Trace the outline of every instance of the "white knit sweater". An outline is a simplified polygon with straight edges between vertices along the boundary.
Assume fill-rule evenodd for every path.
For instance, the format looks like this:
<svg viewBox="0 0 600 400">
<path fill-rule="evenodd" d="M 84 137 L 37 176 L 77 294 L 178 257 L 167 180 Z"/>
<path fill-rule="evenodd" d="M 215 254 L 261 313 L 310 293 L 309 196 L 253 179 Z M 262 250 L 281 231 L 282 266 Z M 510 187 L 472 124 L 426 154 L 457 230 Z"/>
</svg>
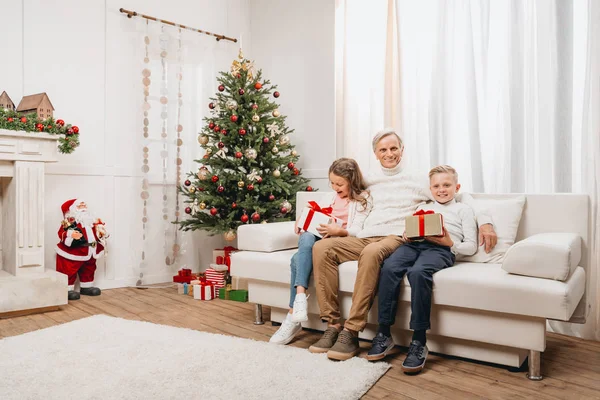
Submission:
<svg viewBox="0 0 600 400">
<path fill-rule="evenodd" d="M 373 204 L 372 208 L 364 221 L 362 230 L 355 235 L 360 238 L 394 235 L 402 236 L 405 230 L 405 218 L 414 214 L 418 206 L 429 200 L 434 200 L 429 188 L 429 183 L 426 175 L 407 171 L 400 165 L 390 169 L 381 167 L 379 171 L 371 174 L 365 179 L 372 198 Z M 472 197 L 467 194 L 456 194 L 455 200 L 470 205 L 475 209 L 478 226 L 492 222 L 491 218 L 486 210 L 478 210 L 472 203 Z"/>
</svg>

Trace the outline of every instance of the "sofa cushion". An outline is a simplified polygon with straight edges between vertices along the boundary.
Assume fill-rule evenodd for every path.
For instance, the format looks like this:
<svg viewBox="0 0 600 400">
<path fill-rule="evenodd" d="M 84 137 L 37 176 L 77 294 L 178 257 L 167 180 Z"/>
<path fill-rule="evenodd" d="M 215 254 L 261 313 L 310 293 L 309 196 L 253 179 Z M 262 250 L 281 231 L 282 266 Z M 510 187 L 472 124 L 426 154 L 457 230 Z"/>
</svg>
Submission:
<svg viewBox="0 0 600 400">
<path fill-rule="evenodd" d="M 565 281 L 577 267 L 581 258 L 581 238 L 577 235 L 573 233 L 544 233 L 531 236 L 513 245 L 506 253 L 502 266 L 505 271 L 514 274 Z"/>
<path fill-rule="evenodd" d="M 263 252 L 272 252 L 287 249 L 297 248 L 298 240 L 298 235 L 294 233 L 294 221 L 267 224 L 252 224 L 242 225 L 238 227 L 238 249 L 243 250 Z"/>
<path fill-rule="evenodd" d="M 478 246 L 478 250 L 473 256 L 461 257 L 459 260 L 480 263 L 501 263 L 507 250 L 514 244 L 518 229 L 525 201 L 525 195 L 504 195 L 496 198 L 488 196 L 484 198 L 474 198 L 472 205 L 476 210 L 486 210 L 488 214 L 492 217 L 494 228 L 498 237 L 498 243 L 490 253 L 485 253 L 484 246 Z"/>
<path fill-rule="evenodd" d="M 433 304 L 460 307 L 562 320 L 568 320 L 583 295 L 585 287 L 585 271 L 579 266 L 565 282 L 510 274 L 503 270 L 501 264 L 477 263 L 460 263 L 434 274 Z M 275 282 L 289 286 L 290 276 L 289 262 L 296 249 L 271 253 L 264 253 L 243 251 L 232 254 L 231 275 L 247 278 Z M 339 266 L 340 275 L 339 282 L 340 291 L 353 292 L 357 269 L 357 261 L 345 262 Z M 400 297 L 402 301 L 410 301 L 410 287 L 405 276 Z"/>
</svg>

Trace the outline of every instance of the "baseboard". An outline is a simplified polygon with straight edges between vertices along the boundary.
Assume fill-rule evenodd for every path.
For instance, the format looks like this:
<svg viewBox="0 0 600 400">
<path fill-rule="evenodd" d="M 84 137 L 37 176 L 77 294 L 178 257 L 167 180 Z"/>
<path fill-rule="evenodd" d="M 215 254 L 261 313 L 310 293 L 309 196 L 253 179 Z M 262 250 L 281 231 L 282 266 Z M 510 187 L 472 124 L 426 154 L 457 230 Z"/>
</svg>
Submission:
<svg viewBox="0 0 600 400">
<path fill-rule="evenodd" d="M 101 289 L 111 289 L 118 288 L 135 286 L 139 278 L 133 277 L 127 277 L 129 278 L 124 278 L 112 280 L 96 280 L 95 285 Z M 172 273 L 161 273 L 159 274 L 145 275 L 142 279 L 143 285 L 148 285 L 162 283 L 172 283 L 173 275 Z"/>
</svg>

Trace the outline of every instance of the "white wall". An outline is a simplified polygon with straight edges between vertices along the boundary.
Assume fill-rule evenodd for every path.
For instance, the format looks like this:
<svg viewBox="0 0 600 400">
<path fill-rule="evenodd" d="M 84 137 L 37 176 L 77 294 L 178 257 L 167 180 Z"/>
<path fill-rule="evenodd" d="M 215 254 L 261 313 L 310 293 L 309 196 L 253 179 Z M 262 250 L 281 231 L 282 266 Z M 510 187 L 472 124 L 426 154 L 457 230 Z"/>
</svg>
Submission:
<svg viewBox="0 0 600 400">
<path fill-rule="evenodd" d="M 303 175 L 312 179 L 313 186 L 326 191 L 328 186 L 327 172 L 331 163 L 335 158 L 335 69 L 334 60 L 335 0 L 314 0 L 292 1 L 268 0 L 252 0 L 250 11 L 250 27 L 252 42 L 252 51 L 245 54 L 248 58 L 254 58 L 258 67 L 263 69 L 264 76 L 279 86 L 281 94 L 279 100 L 281 113 L 288 116 L 287 120 L 288 126 L 296 130 L 291 139 L 301 157 L 299 163 L 303 170 Z"/>
<path fill-rule="evenodd" d="M 71 197 L 84 197 L 95 214 L 103 218 L 112 234 L 107 257 L 98 264 L 96 282 L 103 288 L 135 284 L 137 277 L 133 275 L 141 255 L 131 249 L 139 247 L 141 222 L 133 217 L 132 207 L 142 207 L 139 195 L 141 158 L 135 158 L 131 145 L 139 131 L 137 114 L 142 100 L 138 82 L 131 82 L 140 76 L 140 61 L 135 50 L 139 44 L 131 42 L 136 23 L 118 12 L 121 7 L 201 29 L 234 37 L 244 36 L 244 47 L 251 55 L 250 8 L 248 0 L 223 0 L 218 2 L 207 0 L 119 0 L 59 0 L 52 2 L 40 0 L 0 0 L 0 24 L 3 38 L 0 42 L 0 90 L 6 90 L 16 104 L 24 95 L 47 91 L 56 110 L 54 116 L 81 127 L 81 145 L 74 154 L 61 156 L 58 163 L 46 167 L 46 200 L 45 223 L 46 267 L 54 267 L 54 246 L 61 216 L 60 204 Z M 223 244 L 219 237 L 209 238 L 203 233 L 195 233 L 188 244 L 184 262 L 196 270 L 205 269 L 212 256 L 211 250 Z M 169 281 L 175 267 L 165 267 L 164 258 L 153 258 L 144 279 L 145 283 Z M 224 71 L 237 54 L 238 45 L 224 41 L 215 45 L 215 69 Z M 148 240 L 156 240 L 156 247 L 162 247 L 161 232 L 149 232 Z M 215 42 L 214 38 L 206 36 L 206 41 Z"/>
</svg>

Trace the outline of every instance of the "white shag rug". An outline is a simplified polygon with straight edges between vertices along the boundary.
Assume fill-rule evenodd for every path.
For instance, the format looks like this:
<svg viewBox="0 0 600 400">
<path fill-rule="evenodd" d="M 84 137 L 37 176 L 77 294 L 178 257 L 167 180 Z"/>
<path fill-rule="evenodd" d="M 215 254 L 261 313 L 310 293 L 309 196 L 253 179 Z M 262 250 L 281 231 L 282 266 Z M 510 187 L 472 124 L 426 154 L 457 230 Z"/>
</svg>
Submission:
<svg viewBox="0 0 600 400">
<path fill-rule="evenodd" d="M 325 354 L 312 354 L 306 350 L 251 340 L 150 323 L 98 315 L 0 340 L 0 399 L 150 399 L 358 399 L 391 367 L 386 363 L 370 363 L 364 359 L 356 358 L 343 362 L 334 362 L 327 359 Z"/>
</svg>

